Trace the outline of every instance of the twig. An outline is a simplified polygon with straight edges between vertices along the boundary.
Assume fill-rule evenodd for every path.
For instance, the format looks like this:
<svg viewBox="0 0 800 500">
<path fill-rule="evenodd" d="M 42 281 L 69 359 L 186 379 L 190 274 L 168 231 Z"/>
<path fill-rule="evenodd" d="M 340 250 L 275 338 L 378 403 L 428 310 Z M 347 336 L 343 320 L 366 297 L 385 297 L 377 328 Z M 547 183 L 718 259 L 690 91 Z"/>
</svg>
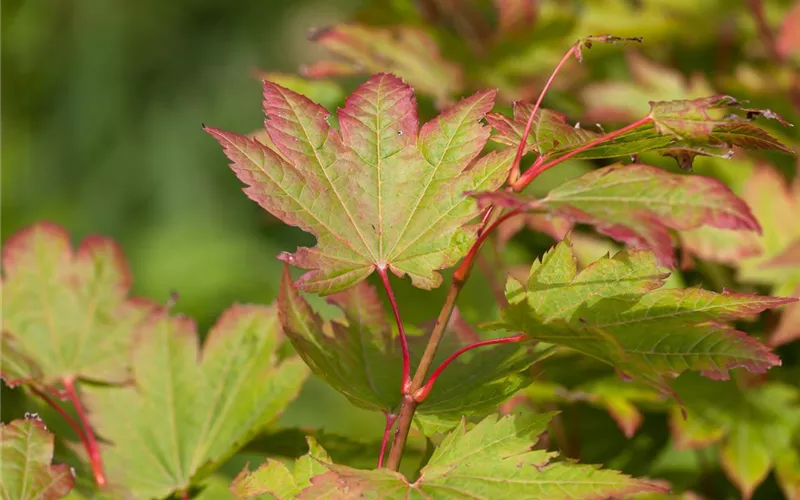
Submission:
<svg viewBox="0 0 800 500">
<path fill-rule="evenodd" d="M 512 186 L 514 191 L 520 191 L 525 187 L 541 173 L 591 148 L 603 143 L 608 142 L 623 134 L 650 123 L 653 119 L 649 116 L 646 116 L 618 130 L 611 132 L 586 143 L 564 155 L 549 162 L 538 162 L 524 173 Z"/>
<path fill-rule="evenodd" d="M 513 184 L 519 179 L 520 173 L 520 165 L 522 156 L 527 145 L 527 141 L 536 115 L 540 107 L 544 97 L 552 84 L 556 76 L 566 62 L 574 55 L 576 46 L 574 44 L 565 54 L 554 69 L 543 88 L 533 108 L 530 116 L 527 122 L 510 171 L 509 180 L 509 184 Z"/>
<path fill-rule="evenodd" d="M 428 381 L 424 386 L 413 394 L 414 399 L 421 404 L 429 395 L 437 379 L 443 370 L 461 355 L 473 349 L 489 345 L 520 342 L 526 338 L 526 335 L 522 334 L 520 335 L 480 341 L 464 347 L 458 350 L 450 356 L 435 369 Z"/>
<path fill-rule="evenodd" d="M 402 369 L 402 385 L 401 389 L 403 394 L 409 394 L 411 384 L 410 371 L 410 359 L 406 334 L 393 291 L 390 284 L 388 274 L 385 268 L 378 268 L 377 270 L 388 296 L 398 328 L 402 351 L 403 364 Z"/>
<path fill-rule="evenodd" d="M 107 481 L 104 473 L 102 460 L 98 444 L 81 402 L 76 391 L 73 379 L 65 377 L 61 379 L 62 384 L 68 397 L 74 406 L 85 433 L 86 440 L 85 443 L 90 460 L 91 466 L 97 486 L 102 487 L 106 485 Z"/>
<path fill-rule="evenodd" d="M 777 49 L 775 39 L 772 31 L 768 24 L 764 12 L 762 0 L 749 0 L 748 3 L 762 41 L 767 51 L 770 58 L 779 63 L 783 61 L 783 58 Z"/>
<path fill-rule="evenodd" d="M 377 468 L 383 468 L 384 457 L 390 434 L 394 424 L 398 417 L 396 414 L 385 412 L 385 427 L 380 447 L 379 456 L 377 466 Z"/>
</svg>

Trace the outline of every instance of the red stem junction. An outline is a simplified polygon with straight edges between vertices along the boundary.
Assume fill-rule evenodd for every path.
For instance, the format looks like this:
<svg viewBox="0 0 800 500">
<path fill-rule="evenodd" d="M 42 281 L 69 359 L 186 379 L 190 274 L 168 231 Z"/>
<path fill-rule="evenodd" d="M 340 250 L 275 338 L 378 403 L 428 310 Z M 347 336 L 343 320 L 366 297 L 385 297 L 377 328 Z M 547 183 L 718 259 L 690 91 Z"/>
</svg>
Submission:
<svg viewBox="0 0 800 500">
<path fill-rule="evenodd" d="M 653 120 L 650 116 L 646 116 L 622 128 L 609 133 L 588 142 L 564 155 L 552 160 L 548 162 L 544 161 L 546 157 L 540 157 L 531 168 L 526 171 L 512 186 L 514 191 L 520 191 L 541 173 L 577 155 L 598 145 L 611 141 L 619 136 L 649 123 Z"/>
<path fill-rule="evenodd" d="M 385 454 L 393 426 L 399 415 L 385 412 L 385 427 L 380 447 L 379 456 L 377 466 L 377 468 L 382 468 Z"/>
<path fill-rule="evenodd" d="M 413 394 L 414 400 L 418 403 L 422 403 L 429 395 L 435 383 L 441 372 L 461 355 L 471 350 L 484 346 L 497 344 L 521 342 L 527 337 L 522 333 L 521 335 L 480 341 L 461 348 L 451 355 L 436 368 L 424 386 Z"/>
</svg>

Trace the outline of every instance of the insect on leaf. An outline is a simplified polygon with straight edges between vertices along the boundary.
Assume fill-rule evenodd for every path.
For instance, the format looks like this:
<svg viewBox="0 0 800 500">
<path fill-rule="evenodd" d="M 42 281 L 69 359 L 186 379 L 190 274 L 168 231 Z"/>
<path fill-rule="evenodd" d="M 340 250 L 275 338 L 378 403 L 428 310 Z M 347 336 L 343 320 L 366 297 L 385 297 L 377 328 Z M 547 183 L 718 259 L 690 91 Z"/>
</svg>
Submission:
<svg viewBox="0 0 800 500">
<path fill-rule="evenodd" d="M 308 373 L 302 361 L 293 357 L 277 364 L 277 351 L 281 341 L 275 308 L 236 305 L 226 311 L 210 332 L 201 352 L 193 321 L 184 317 L 170 317 L 165 313 L 155 315 L 139 330 L 132 352 L 135 386 L 119 388 L 85 386 L 84 392 L 91 423 L 101 437 L 112 444 L 102 451 L 110 484 L 128 490 L 135 498 L 161 498 L 189 488 L 211 472 L 278 416 L 289 402 L 296 397 Z"/>
<path fill-rule="evenodd" d="M 52 465 L 54 442 L 54 437 L 46 428 L 43 422 L 36 417 L 21 420 L 15 420 L 7 424 L 0 422 L 0 477 L 2 481 L 0 492 L 3 499 L 14 500 L 55 500 L 66 496 L 74 485 L 74 474 L 66 464 Z"/>
<path fill-rule="evenodd" d="M 52 385 L 62 379 L 82 379 L 111 384 L 123 383 L 131 378 L 127 352 L 136 326 L 155 308 L 144 301 L 127 298 L 131 280 L 121 249 L 112 241 L 99 237 L 89 237 L 73 252 L 68 235 L 64 229 L 49 223 L 41 223 L 21 231 L 8 240 L 3 249 L 3 347 L 3 363 L 2 376 L 10 386 L 27 382 Z"/>
<path fill-rule="evenodd" d="M 297 283 L 303 290 L 329 294 L 346 289 L 364 279 L 377 268 L 390 269 L 398 276 L 410 275 L 413 285 L 427 289 L 439 286 L 443 278 L 436 271 L 453 265 L 468 249 L 476 238 L 476 226 L 464 226 L 480 213 L 476 201 L 462 194 L 468 190 L 495 190 L 506 180 L 513 152 L 491 153 L 477 160 L 490 131 L 478 121 L 493 107 L 495 91 L 481 91 L 463 100 L 418 130 L 417 107 L 411 88 L 394 75 L 378 74 L 359 87 L 338 112 L 340 131 L 330 128 L 328 111 L 308 99 L 270 82 L 265 82 L 265 128 L 276 150 L 243 136 L 211 128 L 207 129 L 223 146 L 238 177 L 248 186 L 244 191 L 268 211 L 285 222 L 315 234 L 318 246 L 281 257 L 290 264 L 310 270 Z"/>
</svg>

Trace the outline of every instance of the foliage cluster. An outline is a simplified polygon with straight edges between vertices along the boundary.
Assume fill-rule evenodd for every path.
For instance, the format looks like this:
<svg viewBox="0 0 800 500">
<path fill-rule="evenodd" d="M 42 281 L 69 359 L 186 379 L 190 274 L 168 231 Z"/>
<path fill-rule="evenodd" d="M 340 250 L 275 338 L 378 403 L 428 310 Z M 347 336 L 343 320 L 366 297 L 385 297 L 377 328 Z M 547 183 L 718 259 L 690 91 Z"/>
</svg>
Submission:
<svg viewBox="0 0 800 500">
<path fill-rule="evenodd" d="M 317 31 L 311 37 L 334 55 L 303 68 L 304 77 L 264 72 L 264 128 L 246 135 L 203 126 L 221 145 L 247 195 L 278 220 L 314 235 L 317 245 L 278 255 L 285 265 L 275 305 L 232 305 L 201 340 L 194 322 L 165 304 L 130 296 L 131 276 L 119 246 L 105 237 L 87 237 L 74 249 L 64 228 L 40 222 L 12 236 L 3 247 L 3 320 L 0 376 L 70 425 L 59 437 L 59 465 L 53 465 L 54 437 L 36 413 L 1 426 L 3 498 L 542 498 L 683 498 L 772 495 L 800 498 L 800 386 L 797 378 L 800 327 L 800 179 L 791 154 L 798 141 L 786 116 L 800 114 L 800 4 L 786 10 L 780 29 L 774 33 L 760 1 L 729 14 L 747 20 L 761 37 L 761 52 L 737 65 L 690 78 L 639 53 L 641 41 L 622 24 L 617 35 L 579 37 L 600 22 L 594 1 L 582 11 L 530 0 L 393 3 L 366 10 L 352 22 Z M 358 442 L 322 433 L 306 436 L 307 453 L 279 449 L 304 429 L 275 430 L 274 422 L 299 393 L 310 374 L 328 383 L 355 406 L 385 416 L 384 435 Z M 602 423 L 606 411 L 631 444 L 624 454 L 608 454 L 609 442 L 576 420 L 587 413 Z M 413 292 L 430 302 L 439 286 L 447 290 L 438 317 L 421 325 L 408 320 Z M 670 22 L 703 18 L 703 8 L 678 3 L 653 33 L 656 46 L 678 28 Z M 586 67 L 622 49 L 631 77 L 591 73 Z M 261 439 L 268 456 L 253 470 L 235 459 Z M 620 3 L 617 22 L 634 24 L 653 5 Z M 476 315 L 457 308 L 470 292 L 486 305 Z M 710 35 L 694 32 L 680 51 Z M 238 473 L 231 483 L 223 471 L 232 466 Z M 573 117 L 606 125 L 581 126 Z M 548 251 L 529 255 L 544 240 Z M 349 77 L 358 84 L 346 97 Z M 740 44 L 736 36 L 719 50 Z"/>
</svg>

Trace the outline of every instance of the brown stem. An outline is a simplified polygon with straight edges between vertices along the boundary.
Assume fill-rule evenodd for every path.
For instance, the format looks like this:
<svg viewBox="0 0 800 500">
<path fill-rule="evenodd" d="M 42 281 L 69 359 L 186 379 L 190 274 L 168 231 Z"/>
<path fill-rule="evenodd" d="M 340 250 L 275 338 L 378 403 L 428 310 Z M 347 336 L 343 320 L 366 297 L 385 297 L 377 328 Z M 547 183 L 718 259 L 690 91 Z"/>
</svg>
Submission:
<svg viewBox="0 0 800 500">
<path fill-rule="evenodd" d="M 409 391 L 403 398 L 398 424 L 387 461 L 387 468 L 398 471 L 405 445 L 412 423 L 414 413 L 418 404 L 410 394 L 422 387 L 424 380 L 431 365 L 446 328 L 464 282 L 454 277 L 444 304 L 436 321 L 427 345 L 413 379 Z"/>
<path fill-rule="evenodd" d="M 76 391 L 73 379 L 66 377 L 61 379 L 62 384 L 68 397 L 74 406 L 84 431 L 86 439 L 85 444 L 90 460 L 91 466 L 97 486 L 101 488 L 106 485 L 107 481 L 104 473 L 102 460 L 98 444 L 81 402 Z"/>
<path fill-rule="evenodd" d="M 763 7 L 763 2 L 760 0 L 749 0 L 748 3 L 762 41 L 767 51 L 770 58 L 779 63 L 784 59 L 778 51 L 773 33 L 769 25 L 766 20 Z"/>
<path fill-rule="evenodd" d="M 394 424 L 398 417 L 396 414 L 385 412 L 385 427 L 380 447 L 379 456 L 377 466 L 377 468 L 383 468 L 384 457 L 390 434 Z"/>
<path fill-rule="evenodd" d="M 525 187 L 541 173 L 591 148 L 603 143 L 608 142 L 623 134 L 649 123 L 653 120 L 650 116 L 646 116 L 618 130 L 611 132 L 586 143 L 564 155 L 549 162 L 539 162 L 531 168 L 526 171 L 512 186 L 514 191 L 521 191 Z"/>
<path fill-rule="evenodd" d="M 402 368 L 401 389 L 402 394 L 408 394 L 410 389 L 411 382 L 410 375 L 410 358 L 406 334 L 393 291 L 390 285 L 388 274 L 385 268 L 378 268 L 377 270 L 388 296 L 398 328 L 402 351 L 403 364 Z"/>
<path fill-rule="evenodd" d="M 400 414 L 398 418 L 398 427 L 395 432 L 388 458 L 387 459 L 386 467 L 391 470 L 398 471 L 402 458 L 404 449 L 413 419 L 416 408 L 418 404 L 411 395 L 404 395 L 401 407 Z"/>
<path fill-rule="evenodd" d="M 421 404 L 429 395 L 437 379 L 444 369 L 448 366 L 461 355 L 473 349 L 489 345 L 520 342 L 526 338 L 525 334 L 516 336 L 506 337 L 481 341 L 473 343 L 458 350 L 450 356 L 435 369 L 428 381 L 424 386 L 413 394 L 414 399 Z"/>
</svg>

